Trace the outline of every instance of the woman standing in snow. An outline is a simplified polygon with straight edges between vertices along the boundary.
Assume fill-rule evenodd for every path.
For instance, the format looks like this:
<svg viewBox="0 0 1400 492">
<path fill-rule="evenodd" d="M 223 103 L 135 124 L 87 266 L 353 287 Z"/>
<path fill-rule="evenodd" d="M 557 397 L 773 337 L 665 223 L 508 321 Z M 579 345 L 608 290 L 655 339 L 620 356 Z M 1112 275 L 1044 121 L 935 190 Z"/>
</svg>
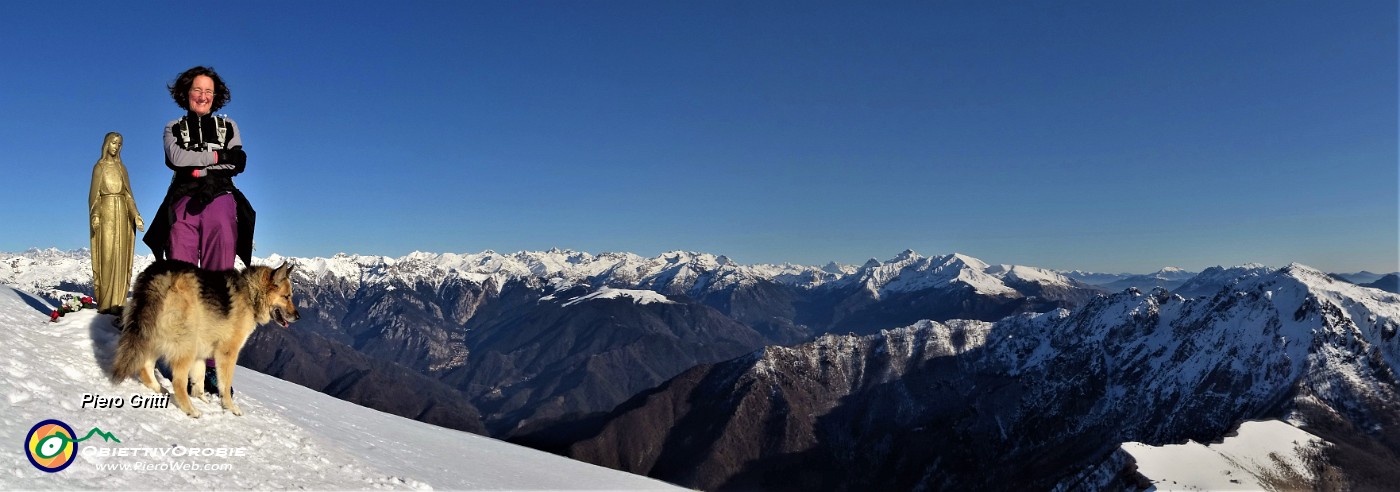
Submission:
<svg viewBox="0 0 1400 492">
<path fill-rule="evenodd" d="M 207 270 L 234 270 L 235 258 L 242 259 L 245 267 L 251 265 L 255 213 L 245 196 L 234 186 L 232 178 L 245 170 L 246 158 L 239 128 L 230 117 L 212 114 L 223 107 L 231 98 L 228 87 L 212 67 L 196 66 L 185 71 L 167 88 L 175 103 L 187 112 L 184 116 L 168 123 L 164 129 L 165 163 L 174 173 L 170 187 L 150 230 L 143 239 L 158 259 L 167 258 L 188 262 Z M 217 389 L 216 371 L 208 370 L 205 389 Z M 215 361 L 207 359 L 205 364 L 212 369 Z"/>
<path fill-rule="evenodd" d="M 143 239 L 158 259 L 167 258 L 189 262 L 207 270 L 230 270 L 235 268 L 235 257 L 250 266 L 255 214 L 245 196 L 234 186 L 232 178 L 242 172 L 247 164 L 239 127 L 230 117 L 212 114 L 230 101 L 229 88 L 211 67 L 197 66 L 182 73 L 168 88 L 173 100 L 187 113 L 164 127 L 165 163 L 174 173 L 170 187 L 150 230 Z"/>
<path fill-rule="evenodd" d="M 100 313 L 117 313 L 124 303 L 130 284 L 134 255 L 135 229 L 146 230 L 133 198 L 127 172 L 121 160 L 122 136 L 114 131 L 105 136 L 99 160 L 94 166 L 89 198 L 90 232 L 94 296 Z"/>
</svg>

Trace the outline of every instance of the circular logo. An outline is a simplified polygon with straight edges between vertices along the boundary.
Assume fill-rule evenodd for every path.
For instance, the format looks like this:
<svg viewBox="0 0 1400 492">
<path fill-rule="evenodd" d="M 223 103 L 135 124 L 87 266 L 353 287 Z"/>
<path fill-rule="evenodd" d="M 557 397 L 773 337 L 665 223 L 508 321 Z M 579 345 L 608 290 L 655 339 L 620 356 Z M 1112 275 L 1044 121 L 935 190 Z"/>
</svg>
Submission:
<svg viewBox="0 0 1400 492">
<path fill-rule="evenodd" d="M 25 439 L 25 449 L 30 462 L 37 468 L 43 471 L 51 473 L 60 471 L 71 465 L 77 453 L 77 443 L 74 439 L 74 432 L 66 423 L 53 419 L 39 422 L 30 430 Z"/>
</svg>

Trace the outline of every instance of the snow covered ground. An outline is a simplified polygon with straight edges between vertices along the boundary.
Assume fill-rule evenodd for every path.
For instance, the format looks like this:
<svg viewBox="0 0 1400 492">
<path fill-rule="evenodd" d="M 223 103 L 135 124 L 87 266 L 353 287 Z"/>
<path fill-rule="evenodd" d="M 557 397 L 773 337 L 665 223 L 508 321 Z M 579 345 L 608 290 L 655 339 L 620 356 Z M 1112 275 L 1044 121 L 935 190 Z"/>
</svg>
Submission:
<svg viewBox="0 0 1400 492">
<path fill-rule="evenodd" d="M 0 489 L 390 489 L 513 490 L 684 490 L 662 482 L 584 463 L 475 435 L 441 428 L 367 409 L 240 367 L 234 381 L 235 397 L 246 415 L 239 418 L 222 410 L 216 399 L 194 403 L 205 415 L 193 420 L 175 408 L 135 408 L 138 398 L 152 395 L 134 379 L 111 386 L 104 370 L 113 356 L 118 335 L 109 317 L 86 309 L 49 322 L 50 307 L 31 295 L 0 285 L 0 441 L 11 450 L 0 454 Z M 68 467 L 50 474 L 30 463 L 25 444 L 32 427 L 50 418 L 65 422 L 80 439 L 93 429 L 112 434 L 120 443 L 95 435 L 76 444 L 78 450 Z M 86 393 L 124 403 L 121 408 L 98 408 L 83 401 Z"/>
<path fill-rule="evenodd" d="M 1274 490 L 1280 483 L 1304 485 L 1315 480 L 1305 465 L 1303 453 L 1314 451 L 1326 443 L 1322 439 L 1282 421 L 1244 421 L 1238 430 L 1238 435 L 1224 439 L 1222 443 L 1204 444 L 1192 441 L 1183 444 L 1154 446 L 1133 442 L 1126 443 L 1121 447 L 1136 459 L 1139 473 L 1149 478 L 1157 490 L 1208 491 L 1235 490 Z"/>
</svg>

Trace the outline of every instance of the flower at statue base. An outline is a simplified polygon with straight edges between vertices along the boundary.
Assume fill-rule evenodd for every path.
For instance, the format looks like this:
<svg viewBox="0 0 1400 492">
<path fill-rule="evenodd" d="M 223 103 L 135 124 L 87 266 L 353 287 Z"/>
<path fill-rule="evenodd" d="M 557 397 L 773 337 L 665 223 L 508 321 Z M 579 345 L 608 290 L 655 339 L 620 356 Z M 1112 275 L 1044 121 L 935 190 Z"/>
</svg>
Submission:
<svg viewBox="0 0 1400 492">
<path fill-rule="evenodd" d="M 65 295 L 60 298 L 60 302 L 58 308 L 51 313 L 51 321 L 55 322 L 61 317 L 69 313 L 78 311 L 85 308 L 95 308 L 96 306 L 93 302 L 91 297 L 85 296 L 80 298 L 70 295 Z"/>
</svg>

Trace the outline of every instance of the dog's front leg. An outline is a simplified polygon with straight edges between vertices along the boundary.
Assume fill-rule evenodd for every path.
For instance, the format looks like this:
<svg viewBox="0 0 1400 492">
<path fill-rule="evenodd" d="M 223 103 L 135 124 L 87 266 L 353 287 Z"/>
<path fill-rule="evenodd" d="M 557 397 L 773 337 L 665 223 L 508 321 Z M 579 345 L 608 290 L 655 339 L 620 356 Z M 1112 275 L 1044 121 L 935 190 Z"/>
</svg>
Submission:
<svg viewBox="0 0 1400 492">
<path fill-rule="evenodd" d="M 188 393 L 188 379 L 193 361 L 192 357 L 185 357 L 183 358 L 171 361 L 171 368 L 173 379 L 172 384 L 177 406 L 188 415 L 194 418 L 199 418 L 202 414 L 199 410 L 195 408 L 190 400 Z"/>
<path fill-rule="evenodd" d="M 217 383 L 223 407 L 237 416 L 242 416 L 243 412 L 237 404 L 233 402 L 231 391 L 231 382 L 233 377 L 233 373 L 236 366 L 237 352 L 220 351 L 215 357 L 217 376 Z"/>
</svg>

